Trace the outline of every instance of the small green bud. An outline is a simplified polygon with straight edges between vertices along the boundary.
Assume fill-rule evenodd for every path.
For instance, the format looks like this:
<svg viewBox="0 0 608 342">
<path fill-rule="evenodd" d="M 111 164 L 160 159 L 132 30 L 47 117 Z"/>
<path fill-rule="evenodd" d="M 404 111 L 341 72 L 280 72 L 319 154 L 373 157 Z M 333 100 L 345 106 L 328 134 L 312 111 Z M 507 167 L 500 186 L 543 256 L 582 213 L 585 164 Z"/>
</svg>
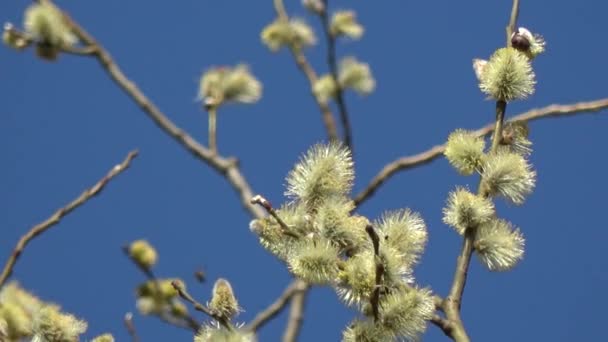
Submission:
<svg viewBox="0 0 608 342">
<path fill-rule="evenodd" d="M 489 155 L 483 166 L 482 178 L 485 188 L 489 195 L 500 195 L 506 198 L 515 204 L 522 204 L 526 196 L 531 193 L 535 185 L 536 173 L 531 168 L 531 166 L 525 158 L 518 154 L 506 151 L 499 151 L 496 153 Z"/>
<path fill-rule="evenodd" d="M 183 318 L 188 316 L 188 309 L 185 304 L 180 301 L 175 300 L 171 304 L 171 312 L 175 317 L 179 317 Z"/>
<path fill-rule="evenodd" d="M 361 95 L 369 95 L 375 88 L 376 82 L 372 75 L 369 65 L 365 63 L 359 62 L 355 57 L 345 57 L 340 62 L 338 74 L 338 81 L 342 89 L 352 89 Z"/>
<path fill-rule="evenodd" d="M 511 101 L 526 98 L 534 93 L 535 79 L 535 75 L 533 71 L 529 60 L 526 55 L 513 48 L 502 48 L 496 51 L 484 67 L 480 77 L 480 81 L 479 86 L 481 90 L 492 98 L 498 101 Z"/>
<path fill-rule="evenodd" d="M 339 11 L 333 14 L 330 26 L 330 30 L 331 34 L 335 37 L 340 36 L 344 36 L 348 37 L 352 39 L 360 39 L 364 32 L 364 29 L 362 25 L 357 22 L 356 15 L 355 11 Z"/>
<path fill-rule="evenodd" d="M 209 309 L 218 316 L 230 319 L 241 311 L 230 284 L 227 280 L 220 278 L 215 282 L 212 293 L 212 297 L 209 305 Z"/>
<path fill-rule="evenodd" d="M 264 28 L 261 34 L 262 41 L 270 50 L 274 52 L 278 51 L 281 47 L 286 46 L 293 49 L 299 49 L 316 44 L 316 38 L 314 32 L 310 26 L 300 19 L 291 19 L 288 21 L 278 19 Z"/>
<path fill-rule="evenodd" d="M 513 227 L 509 222 L 499 219 L 495 219 L 478 227 L 475 238 L 474 247 L 481 262 L 491 271 L 506 271 L 511 269 L 523 258 L 525 241 L 519 229 Z"/>
<path fill-rule="evenodd" d="M 262 90 L 262 85 L 250 72 L 247 66 L 242 63 L 234 67 L 219 67 L 208 70 L 201 76 L 199 91 L 199 99 L 205 102 L 205 106 L 218 106 L 224 103 L 252 103 L 256 102 L 261 98 Z"/>
<path fill-rule="evenodd" d="M 483 151 L 485 147 L 485 141 L 471 132 L 459 129 L 458 129 L 449 135 L 444 154 L 452 166 L 462 175 L 470 175 L 481 168 L 485 156 Z"/>
<path fill-rule="evenodd" d="M 157 263 L 158 259 L 158 255 L 154 247 L 150 243 L 145 240 L 136 240 L 130 244 L 129 249 L 129 254 L 133 261 L 134 261 L 144 268 L 149 269 Z"/>
<path fill-rule="evenodd" d="M 493 218 L 494 214 L 494 206 L 492 201 L 486 198 L 471 193 L 463 188 L 458 188 L 449 194 L 447 205 L 443 210 L 443 222 L 451 226 L 462 236 L 466 229 L 476 227 L 483 223 L 487 222 Z"/>
<path fill-rule="evenodd" d="M 317 79 L 313 85 L 313 92 L 320 103 L 328 103 L 329 100 L 335 97 L 338 88 L 336 83 L 332 75 L 326 74 Z"/>
</svg>

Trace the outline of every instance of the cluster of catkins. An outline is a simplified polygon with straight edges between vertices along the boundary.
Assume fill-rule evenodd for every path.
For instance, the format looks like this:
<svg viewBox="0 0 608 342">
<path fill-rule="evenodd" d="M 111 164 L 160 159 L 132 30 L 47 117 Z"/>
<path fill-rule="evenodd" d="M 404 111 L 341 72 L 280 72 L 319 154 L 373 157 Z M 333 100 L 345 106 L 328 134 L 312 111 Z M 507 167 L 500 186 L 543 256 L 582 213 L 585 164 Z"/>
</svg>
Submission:
<svg viewBox="0 0 608 342">
<path fill-rule="evenodd" d="M 252 221 L 250 227 L 265 248 L 286 263 L 293 274 L 311 284 L 332 286 L 345 304 L 359 310 L 363 315 L 351 323 L 343 333 L 343 341 L 392 341 L 397 338 L 414 339 L 425 330 L 426 322 L 435 310 L 431 291 L 415 286 L 412 271 L 426 245 L 427 235 L 425 224 L 419 215 L 407 209 L 385 213 L 379 220 L 371 222 L 366 218 L 353 213 L 354 205 L 349 197 L 354 177 L 353 164 L 349 150 L 337 144 L 315 145 L 304 155 L 287 177 L 287 195 L 290 200 L 275 212 L 282 222 L 271 216 Z M 379 245 L 375 248 L 370 230 L 379 238 Z M 372 303 L 375 291 L 377 298 L 376 309 Z"/>
<path fill-rule="evenodd" d="M 0 291 L 0 341 L 13 342 L 28 340 L 35 342 L 78 342 L 79 338 L 87 329 L 87 323 L 69 314 L 62 312 L 58 305 L 43 301 L 21 288 L 15 281 L 4 286 Z M 114 342 L 113 337 L 109 334 L 105 334 L 90 340 L 94 342 Z"/>
<path fill-rule="evenodd" d="M 491 151 L 485 151 L 485 140 L 473 132 L 459 129 L 450 134 L 445 151 L 445 155 L 452 166 L 462 175 L 480 174 L 481 178 L 479 192 L 475 194 L 464 188 L 458 188 L 449 194 L 443 220 L 462 236 L 469 232 L 474 234 L 474 249 L 481 262 L 491 271 L 504 271 L 513 268 L 523 256 L 525 241 L 520 231 L 509 222 L 496 216 L 492 197 L 500 196 L 517 205 L 521 205 L 534 188 L 536 175 L 527 159 L 531 153 L 531 143 L 528 139 L 528 129 L 525 122 L 509 122 L 504 126 L 495 149 Z M 544 51 L 545 45 L 543 38 L 524 28 L 519 28 L 511 37 L 511 46 L 497 50 L 488 61 L 477 59 L 472 62 L 479 81 L 479 88 L 490 97 L 498 102 L 506 103 L 513 100 L 526 98 L 534 92 L 535 81 L 531 63 L 534 58 Z"/>
</svg>

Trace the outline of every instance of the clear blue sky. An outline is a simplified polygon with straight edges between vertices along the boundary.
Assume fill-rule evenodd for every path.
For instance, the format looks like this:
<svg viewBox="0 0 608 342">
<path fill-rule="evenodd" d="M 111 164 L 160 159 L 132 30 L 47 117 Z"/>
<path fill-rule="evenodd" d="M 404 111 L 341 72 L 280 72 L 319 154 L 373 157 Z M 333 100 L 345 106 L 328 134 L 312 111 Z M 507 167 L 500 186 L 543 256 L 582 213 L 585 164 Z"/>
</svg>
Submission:
<svg viewBox="0 0 608 342">
<path fill-rule="evenodd" d="M 239 319 L 246 322 L 273 300 L 291 280 L 285 268 L 260 246 L 248 227 L 250 218 L 225 180 L 169 139 L 111 82 L 94 60 L 63 55 L 56 64 L 37 60 L 30 51 L 20 54 L 3 47 L 0 51 L 0 151 L 4 165 L 0 170 L 0 260 L 4 260 L 21 234 L 94 183 L 134 147 L 142 152 L 131 169 L 110 184 L 106 191 L 31 244 L 18 263 L 13 276 L 39 296 L 57 303 L 90 323 L 87 338 L 109 330 L 120 342 L 128 339 L 122 320 L 126 311 L 134 311 L 134 287 L 145 279 L 120 251 L 121 244 L 146 237 L 161 252 L 157 275 L 184 278 L 197 299 L 207 301 L 214 278 L 229 278 L 245 311 Z M 222 153 L 238 156 L 254 191 L 265 194 L 273 203 L 282 203 L 284 177 L 303 150 L 326 137 L 318 111 L 308 92 L 308 86 L 287 52 L 271 53 L 260 43 L 259 31 L 273 19 L 272 1 L 168 1 L 62 1 L 58 2 L 107 47 L 125 71 L 175 122 L 204 142 L 207 118 L 195 101 L 198 75 L 209 66 L 247 62 L 265 86 L 262 100 L 254 106 L 230 106 L 221 110 L 219 120 L 219 147 Z M 531 160 L 538 172 L 537 189 L 521 208 L 499 202 L 499 214 L 519 226 L 527 238 L 525 259 L 510 273 L 489 273 L 474 259 L 463 302 L 463 318 L 474 341 L 599 341 L 605 334 L 605 314 L 608 271 L 605 194 L 608 189 L 605 132 L 608 125 L 608 113 L 538 121 L 530 126 L 535 149 Z M 367 29 L 362 41 L 339 43 L 339 55 L 353 55 L 370 63 L 379 86 L 369 98 L 347 95 L 354 131 L 358 191 L 384 164 L 400 156 L 416 153 L 443 141 L 455 128 L 476 128 L 493 120 L 493 104 L 478 91 L 470 59 L 488 56 L 503 44 L 511 1 L 331 1 L 331 8 L 354 8 Z M 607 2 L 598 0 L 568 1 L 522 1 L 520 24 L 545 35 L 549 51 L 534 62 L 539 85 L 532 99 L 508 105 L 509 116 L 533 107 L 608 97 Z M 429 227 L 430 242 L 416 273 L 418 282 L 445 296 L 451 280 L 461 239 L 440 221 L 446 194 L 457 185 L 476 186 L 477 179 L 460 177 L 443 159 L 393 178 L 358 210 L 373 219 L 387 209 L 409 207 L 423 215 Z M 335 341 L 355 313 L 343 308 L 332 290 L 313 289 L 306 310 L 301 341 Z M 190 333 L 165 325 L 153 318 L 136 315 L 135 322 L 143 341 L 191 340 Z M 20 23 L 27 1 L 1 1 L 0 19 Z M 284 330 L 284 315 L 262 330 L 261 341 L 277 341 Z M 318 72 L 327 71 L 323 44 L 306 52 Z M 305 17 L 318 30 L 318 21 L 306 13 L 298 1 L 286 1 L 290 13 Z M 204 266 L 211 282 L 197 286 L 191 274 L 199 266 Z M 430 325 L 424 341 L 446 341 L 436 327 Z"/>
</svg>

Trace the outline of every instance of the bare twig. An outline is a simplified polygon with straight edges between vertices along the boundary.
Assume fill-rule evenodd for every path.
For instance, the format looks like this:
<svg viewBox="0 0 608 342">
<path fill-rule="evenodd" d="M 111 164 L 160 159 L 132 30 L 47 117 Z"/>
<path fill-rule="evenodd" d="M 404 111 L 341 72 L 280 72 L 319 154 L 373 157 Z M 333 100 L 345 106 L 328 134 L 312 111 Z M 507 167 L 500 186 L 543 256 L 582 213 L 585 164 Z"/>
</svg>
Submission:
<svg viewBox="0 0 608 342">
<path fill-rule="evenodd" d="M 518 18 L 519 14 L 519 0 L 513 0 L 512 10 L 511 13 L 509 22 L 506 28 L 506 36 L 507 46 L 511 46 L 511 38 L 514 31 L 515 33 Z"/>
<path fill-rule="evenodd" d="M 294 294 L 298 293 L 300 291 L 298 281 L 294 280 L 284 291 L 272 304 L 262 311 L 258 313 L 254 319 L 247 325 L 246 329 L 250 331 L 255 332 L 267 323 L 278 315 L 285 307 Z"/>
<path fill-rule="evenodd" d="M 296 238 L 299 238 L 299 235 L 292 231 L 289 227 L 280 217 L 272 206 L 270 202 L 261 195 L 255 195 L 251 200 L 251 204 L 256 204 L 261 206 L 277 221 L 280 226 L 282 230 L 283 234 Z"/>
<path fill-rule="evenodd" d="M 451 337 L 452 335 L 453 328 L 449 321 L 443 318 L 436 314 L 430 319 L 431 324 L 432 323 L 442 330 L 446 336 Z"/>
<path fill-rule="evenodd" d="M 138 342 L 140 341 L 134 324 L 133 321 L 133 313 L 129 312 L 125 314 L 124 321 L 125 326 L 130 337 L 132 342 Z"/>
<path fill-rule="evenodd" d="M 198 321 L 188 314 L 182 317 L 176 317 L 169 315 L 165 312 L 160 313 L 155 315 L 157 317 L 162 321 L 168 324 L 181 328 L 192 330 L 193 332 L 197 332 L 201 324 Z M 150 268 L 146 267 L 132 258 L 129 250 L 129 246 L 126 245 L 122 247 L 124 253 L 137 267 L 146 277 L 152 284 L 152 285 L 159 296 L 162 292 L 158 279 Z"/>
<path fill-rule="evenodd" d="M 290 51 L 295 61 L 297 66 L 302 72 L 308 80 L 311 93 L 321 112 L 324 125 L 329 139 L 333 141 L 339 141 L 335 121 L 328 104 L 319 99 L 312 90 L 318 78 L 316 73 L 304 54 L 301 49 L 294 47 L 290 47 Z M 287 13 L 284 6 L 283 0 L 274 0 L 274 7 L 279 19 L 285 21 L 289 20 Z"/>
<path fill-rule="evenodd" d="M 380 260 L 379 249 L 379 245 L 380 239 L 372 225 L 366 226 L 366 231 L 372 241 L 374 251 L 375 259 L 375 285 L 370 298 L 370 304 L 372 308 L 373 315 L 376 322 L 379 320 L 379 307 L 380 295 L 382 284 L 382 279 L 385 271 L 384 266 Z"/>
<path fill-rule="evenodd" d="M 64 12 L 66 20 L 74 32 L 85 45 L 92 50 L 91 56 L 95 57 L 110 77 L 143 111 L 161 129 L 186 149 L 190 153 L 207 164 L 223 176 L 240 196 L 242 205 L 255 217 L 259 218 L 263 217 L 263 211 L 248 202 L 253 195 L 251 188 L 239 169 L 237 160 L 233 158 L 226 158 L 216 154 L 213 150 L 202 145 L 167 117 L 138 87 L 134 82 L 128 79 L 105 48 L 100 44 L 82 27 Z"/>
<path fill-rule="evenodd" d="M 100 180 L 92 187 L 86 190 L 78 197 L 63 207 L 58 210 L 49 218 L 33 227 L 24 235 L 20 238 L 5 265 L 0 276 L 0 287 L 2 287 L 11 274 L 18 259 L 29 242 L 52 227 L 59 223 L 61 219 L 77 208 L 84 204 L 90 199 L 99 194 L 112 179 L 124 171 L 129 167 L 131 162 L 137 155 L 138 151 L 131 151 L 121 163 L 115 166 Z"/>
<path fill-rule="evenodd" d="M 283 335 L 282 342 L 295 342 L 299 334 L 303 321 L 303 315 L 307 293 L 308 293 L 309 285 L 305 282 L 297 278 L 296 282 L 297 292 L 292 296 L 291 303 L 287 325 Z"/>
<path fill-rule="evenodd" d="M 361 192 L 356 195 L 354 199 L 355 204 L 359 205 L 371 197 L 383 183 L 398 172 L 427 164 L 442 156 L 446 145 L 437 145 L 423 152 L 413 155 L 400 158 L 385 165 L 382 169 Z M 545 118 L 570 116 L 582 113 L 595 113 L 604 110 L 608 108 L 608 98 L 591 101 L 561 105 L 555 104 L 540 108 L 530 110 L 515 116 L 507 121 L 532 121 Z M 485 136 L 493 132 L 495 123 L 491 123 L 475 131 L 474 134 L 481 136 Z"/>
<path fill-rule="evenodd" d="M 327 62 L 329 66 L 329 69 L 335 84 L 337 85 L 337 89 L 335 97 L 341 120 L 344 136 L 343 140 L 346 146 L 353 152 L 352 131 L 349 117 L 343 90 L 338 81 L 338 71 L 336 53 L 336 41 L 335 37 L 331 32 L 328 11 L 328 0 L 323 0 L 323 9 L 319 14 L 323 28 L 327 44 Z"/>
<path fill-rule="evenodd" d="M 233 325 L 225 317 L 217 315 L 211 310 L 202 304 L 196 301 L 186 290 L 182 283 L 175 280 L 170 283 L 178 293 L 180 297 L 193 305 L 196 310 L 204 313 L 215 320 L 224 327 L 229 330 L 234 330 Z"/>
</svg>

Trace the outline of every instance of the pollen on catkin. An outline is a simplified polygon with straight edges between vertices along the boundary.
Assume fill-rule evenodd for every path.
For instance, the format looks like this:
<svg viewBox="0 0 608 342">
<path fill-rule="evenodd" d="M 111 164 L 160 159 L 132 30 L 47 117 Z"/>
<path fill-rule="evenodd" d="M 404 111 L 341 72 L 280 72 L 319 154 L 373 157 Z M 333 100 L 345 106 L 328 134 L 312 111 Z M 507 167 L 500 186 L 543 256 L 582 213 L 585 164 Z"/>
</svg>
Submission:
<svg viewBox="0 0 608 342">
<path fill-rule="evenodd" d="M 327 103 L 331 99 L 335 97 L 338 87 L 332 75 L 327 74 L 318 78 L 314 83 L 312 87 L 313 92 L 318 101 L 322 103 Z"/>
<path fill-rule="evenodd" d="M 53 5 L 46 1 L 41 1 L 30 6 L 26 9 L 24 17 L 24 25 L 26 32 L 39 41 L 48 44 L 59 47 L 70 46 L 76 43 L 77 39 L 66 22 L 62 13 Z"/>
<path fill-rule="evenodd" d="M 522 156 L 518 154 L 506 151 L 498 151 L 498 153 L 491 154 L 486 160 L 483 166 L 482 178 L 484 187 L 488 194 L 494 196 L 499 194 L 515 204 L 519 205 L 523 203 L 527 195 L 531 193 L 535 185 L 536 175 L 528 161 Z"/>
<path fill-rule="evenodd" d="M 234 67 L 218 67 L 209 69 L 201 76 L 198 95 L 199 99 L 207 104 L 218 106 L 224 103 L 243 103 L 248 104 L 256 102 L 262 97 L 262 85 L 260 81 L 256 79 L 245 64 L 239 64 Z"/>
<path fill-rule="evenodd" d="M 485 158 L 484 150 L 485 146 L 485 142 L 483 138 L 476 135 L 472 132 L 460 129 L 457 129 L 449 135 L 444 154 L 452 166 L 462 175 L 470 175 L 475 171 L 479 170 Z"/>
<path fill-rule="evenodd" d="M 212 296 L 208 305 L 210 310 L 216 315 L 228 319 L 232 318 L 241 311 L 231 285 L 227 280 L 220 278 L 215 283 L 212 292 Z"/>
<path fill-rule="evenodd" d="M 431 292 L 427 289 L 407 288 L 403 288 L 392 292 L 382 298 L 380 304 L 380 323 L 386 330 L 391 332 L 395 338 L 404 338 L 408 340 L 415 340 L 426 328 L 426 323 L 432 316 L 435 310 L 435 307 Z"/>
<path fill-rule="evenodd" d="M 316 44 L 316 37 L 311 27 L 302 19 L 295 18 L 288 21 L 282 19 L 278 19 L 268 25 L 262 30 L 261 35 L 262 42 L 272 51 L 274 52 L 278 51 L 281 47 L 286 46 L 295 49 L 299 49 Z"/>
<path fill-rule="evenodd" d="M 298 277 L 312 284 L 317 284 L 321 285 L 332 284 L 336 281 L 339 269 L 338 264 L 340 261 L 338 248 L 330 242 L 325 240 L 317 241 L 311 241 L 308 239 L 304 239 L 296 245 L 289 255 L 288 260 L 288 266 L 292 273 Z"/>
<path fill-rule="evenodd" d="M 424 250 L 428 236 L 426 226 L 420 215 L 408 209 L 402 209 L 400 210 L 385 212 L 380 219 L 374 222 L 373 226 L 377 228 L 379 233 L 384 239 L 385 244 L 398 252 L 398 253 L 409 269 L 419 260 L 421 254 Z"/>
<path fill-rule="evenodd" d="M 344 36 L 353 39 L 360 39 L 364 32 L 364 28 L 357 20 L 355 12 L 350 10 L 344 10 L 342 11 L 338 11 L 333 14 L 330 25 L 330 31 L 333 36 Z"/>
<path fill-rule="evenodd" d="M 226 328 L 216 325 L 204 324 L 197 333 L 194 338 L 194 342 L 256 342 L 257 340 L 256 336 L 253 332 L 247 331 L 241 328 L 231 330 L 227 330 Z"/>
<path fill-rule="evenodd" d="M 526 98 L 534 93 L 535 79 L 535 75 L 533 71 L 529 60 L 525 54 L 513 48 L 502 48 L 496 51 L 484 67 L 481 74 L 479 86 L 481 90 L 491 98 L 498 101 L 511 101 Z"/>
<path fill-rule="evenodd" d="M 360 95 L 367 95 L 374 91 L 376 85 L 376 81 L 373 77 L 369 64 L 358 61 L 355 57 L 350 56 L 344 58 L 340 61 L 338 73 L 338 82 L 342 89 L 352 89 Z"/>
<path fill-rule="evenodd" d="M 358 319 L 350 323 L 343 333 L 342 342 L 389 342 L 394 341 L 394 336 L 380 325 L 369 319 L 364 320 Z"/>
<path fill-rule="evenodd" d="M 33 328 L 34 336 L 33 340 L 43 342 L 73 342 L 79 340 L 79 336 L 87 330 L 87 323 L 84 321 L 76 319 L 73 315 L 61 313 L 58 308 L 59 307 L 47 305 L 40 309 L 34 316 Z"/>
<path fill-rule="evenodd" d="M 474 244 L 475 251 L 481 262 L 491 271 L 506 271 L 511 269 L 523 258 L 524 250 L 525 240 L 519 229 L 512 226 L 512 224 L 502 219 L 494 219 L 477 228 Z"/>
<path fill-rule="evenodd" d="M 486 198 L 474 194 L 463 188 L 458 188 L 449 194 L 446 207 L 443 210 L 443 222 L 451 226 L 462 236 L 467 228 L 473 228 L 492 219 L 494 212 L 494 205 L 492 201 Z"/>
<path fill-rule="evenodd" d="M 348 194 L 352 188 L 354 177 L 353 163 L 350 151 L 345 147 L 336 143 L 318 144 L 308 150 L 287 176 L 287 188 L 286 195 L 303 203 L 307 209 L 313 211 L 326 199 L 335 196 L 344 196 Z"/>
</svg>

